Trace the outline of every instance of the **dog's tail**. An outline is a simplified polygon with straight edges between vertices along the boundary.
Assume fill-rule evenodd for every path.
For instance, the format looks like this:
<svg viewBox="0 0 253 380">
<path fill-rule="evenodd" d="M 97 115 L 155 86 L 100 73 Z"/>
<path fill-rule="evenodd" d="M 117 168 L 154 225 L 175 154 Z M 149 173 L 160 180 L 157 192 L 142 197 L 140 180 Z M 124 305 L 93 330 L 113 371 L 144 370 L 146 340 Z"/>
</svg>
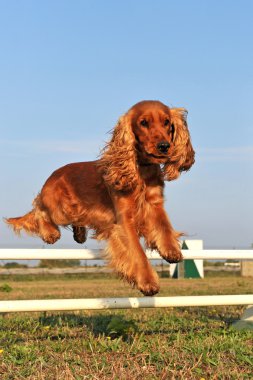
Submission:
<svg viewBox="0 0 253 380">
<path fill-rule="evenodd" d="M 6 218 L 5 221 L 14 231 L 16 233 L 19 235 L 22 230 L 31 235 L 36 235 L 40 237 L 43 241 L 49 244 L 55 243 L 60 237 L 60 231 L 57 225 L 52 221 L 50 216 L 46 210 L 43 210 L 43 206 L 40 194 L 33 200 L 33 209 L 29 212 L 23 216 L 19 217 L 11 218 Z"/>
<path fill-rule="evenodd" d="M 4 219 L 7 224 L 13 229 L 15 233 L 20 234 L 21 230 L 25 230 L 28 234 L 35 235 L 33 234 L 38 235 L 39 233 L 39 226 L 37 221 L 35 217 L 35 209 L 33 209 L 33 210 L 23 216 L 19 217 L 11 218 L 6 218 Z"/>
</svg>

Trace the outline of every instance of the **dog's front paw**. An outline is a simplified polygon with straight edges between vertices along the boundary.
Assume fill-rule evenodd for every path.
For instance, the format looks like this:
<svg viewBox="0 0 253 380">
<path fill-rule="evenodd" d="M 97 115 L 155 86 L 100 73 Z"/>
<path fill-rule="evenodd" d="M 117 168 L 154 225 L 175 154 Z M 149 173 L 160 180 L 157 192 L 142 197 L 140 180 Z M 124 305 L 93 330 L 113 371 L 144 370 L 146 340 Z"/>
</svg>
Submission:
<svg viewBox="0 0 253 380">
<path fill-rule="evenodd" d="M 144 283 L 142 284 L 137 286 L 140 291 L 146 296 L 152 296 L 158 293 L 160 289 L 160 287 L 158 283 Z"/>
<path fill-rule="evenodd" d="M 183 256 L 180 249 L 171 249 L 167 251 L 166 254 L 161 254 L 161 255 L 167 262 L 172 263 L 177 263 L 183 260 Z"/>
<path fill-rule="evenodd" d="M 152 272 L 148 273 L 146 273 L 138 278 L 136 284 L 137 288 L 146 296 L 152 296 L 158 293 L 160 289 L 159 280 L 159 278 L 156 272 L 152 270 Z"/>
</svg>

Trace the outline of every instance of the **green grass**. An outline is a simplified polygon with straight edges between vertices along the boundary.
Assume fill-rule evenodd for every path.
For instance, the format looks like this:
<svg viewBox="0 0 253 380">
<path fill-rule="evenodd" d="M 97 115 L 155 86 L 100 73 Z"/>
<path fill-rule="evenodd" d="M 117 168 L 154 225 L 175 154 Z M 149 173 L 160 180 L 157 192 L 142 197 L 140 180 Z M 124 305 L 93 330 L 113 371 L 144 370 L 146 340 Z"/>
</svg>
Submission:
<svg viewBox="0 0 253 380">
<path fill-rule="evenodd" d="M 114 379 L 224 379 L 252 379 L 253 357 L 253 332 L 249 330 L 236 331 L 231 324 L 238 320 L 244 308 L 240 307 L 209 307 L 102 311 L 92 311 L 69 313 L 19 313 L 0 316 L 0 380 L 25 379 L 53 380 Z M 28 278 L 24 281 L 14 277 L 10 281 L 5 278 L 0 285 L 7 284 L 12 290 L 8 292 L 0 292 L 1 299 L 66 298 L 92 297 L 139 296 L 138 292 L 112 276 L 103 276 L 98 279 L 83 275 L 71 277 L 67 276 L 47 277 L 45 282 L 43 277 Z M 199 280 L 181 280 L 161 279 L 161 295 L 230 294 L 253 293 L 253 280 L 248 278 L 225 277 Z"/>
</svg>

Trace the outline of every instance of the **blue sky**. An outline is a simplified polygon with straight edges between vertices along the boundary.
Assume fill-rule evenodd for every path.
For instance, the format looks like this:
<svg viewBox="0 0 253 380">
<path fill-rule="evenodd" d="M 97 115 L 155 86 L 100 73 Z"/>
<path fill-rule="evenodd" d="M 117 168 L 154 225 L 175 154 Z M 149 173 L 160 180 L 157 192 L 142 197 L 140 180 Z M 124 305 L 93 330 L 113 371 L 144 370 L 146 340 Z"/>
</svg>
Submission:
<svg viewBox="0 0 253 380">
<path fill-rule="evenodd" d="M 166 185 L 166 207 L 175 228 L 188 233 L 188 238 L 203 239 L 205 247 L 249 247 L 253 242 L 253 118 L 252 111 L 253 89 L 253 51 L 252 47 L 253 27 L 252 21 L 253 5 L 252 0 L 230 1 L 181 0 L 177 1 L 161 0 L 141 0 L 37 1 L 2 1 L 0 3 L 0 139 L 1 177 L 0 196 L 1 216 L 19 216 L 30 210 L 32 201 L 51 172 L 65 163 L 95 159 L 119 116 L 135 103 L 145 99 L 157 99 L 171 106 L 181 106 L 188 109 L 188 120 L 196 155 L 196 163 L 189 173 L 182 175 L 180 179 Z M 17 247 L 42 246 L 41 240 L 25 236 L 18 238 L 0 221 L 0 245 Z M 58 246 L 74 246 L 70 231 L 64 231 Z"/>
</svg>

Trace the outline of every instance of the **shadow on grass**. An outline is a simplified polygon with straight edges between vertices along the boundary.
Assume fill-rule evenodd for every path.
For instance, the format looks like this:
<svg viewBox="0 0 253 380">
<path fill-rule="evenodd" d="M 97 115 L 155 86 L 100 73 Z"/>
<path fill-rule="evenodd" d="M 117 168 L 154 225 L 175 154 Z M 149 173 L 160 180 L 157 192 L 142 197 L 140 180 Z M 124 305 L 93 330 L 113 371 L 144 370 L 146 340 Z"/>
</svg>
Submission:
<svg viewBox="0 0 253 380">
<path fill-rule="evenodd" d="M 132 320 L 127 320 L 124 316 L 116 315 L 109 315 L 99 314 L 95 316 L 88 316 L 72 314 L 54 315 L 47 316 L 45 313 L 39 320 L 41 325 L 62 328 L 60 327 L 66 326 L 70 328 L 75 328 L 82 327 L 92 332 L 95 337 L 97 337 L 100 335 L 105 335 L 109 336 L 113 339 L 121 336 L 124 340 L 129 338 L 134 333 L 138 331 L 136 323 Z"/>
<path fill-rule="evenodd" d="M 138 322 L 131 318 L 128 318 L 124 315 L 113 314 L 107 315 L 103 313 L 95 315 L 89 315 L 69 313 L 58 315 L 44 313 L 39 320 L 41 326 L 49 326 L 63 331 L 66 328 L 73 329 L 77 329 L 92 333 L 96 337 L 101 335 L 110 336 L 112 339 L 120 337 L 124 340 L 131 340 L 136 333 L 145 333 L 145 335 L 164 334 L 172 334 L 179 333 L 186 334 L 196 332 L 200 332 L 209 328 L 216 328 L 222 330 L 230 327 L 233 323 L 239 319 L 242 312 L 242 307 L 221 307 L 212 308 L 208 307 L 198 308 L 180 308 L 170 313 L 159 313 L 154 316 L 150 316 L 145 326 L 145 332 L 138 326 Z"/>
</svg>

